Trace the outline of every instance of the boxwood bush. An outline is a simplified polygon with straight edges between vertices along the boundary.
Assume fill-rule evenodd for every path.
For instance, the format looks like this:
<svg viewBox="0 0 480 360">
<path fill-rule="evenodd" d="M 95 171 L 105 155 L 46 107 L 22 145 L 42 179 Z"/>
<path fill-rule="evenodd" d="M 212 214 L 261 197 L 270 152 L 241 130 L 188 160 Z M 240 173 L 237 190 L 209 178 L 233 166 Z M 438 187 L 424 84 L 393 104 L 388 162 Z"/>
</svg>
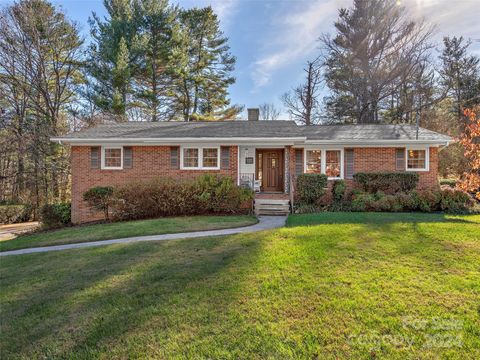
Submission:
<svg viewBox="0 0 480 360">
<path fill-rule="evenodd" d="M 359 185 L 361 189 L 369 193 L 374 193 L 381 191 L 387 194 L 395 194 L 399 192 L 407 192 L 415 189 L 419 179 L 418 173 L 408 172 L 375 172 L 367 173 L 365 172 L 355 173 L 353 177 L 356 183 Z"/>
<path fill-rule="evenodd" d="M 325 194 L 325 190 L 327 186 L 327 176 L 324 174 L 302 174 L 297 176 L 296 183 L 296 191 L 297 201 L 301 204 L 313 204 L 321 198 Z"/>
<path fill-rule="evenodd" d="M 62 227 L 71 223 L 71 203 L 60 203 L 56 204 L 47 204 L 42 207 L 40 213 L 40 219 L 44 228 L 57 228 Z"/>
</svg>

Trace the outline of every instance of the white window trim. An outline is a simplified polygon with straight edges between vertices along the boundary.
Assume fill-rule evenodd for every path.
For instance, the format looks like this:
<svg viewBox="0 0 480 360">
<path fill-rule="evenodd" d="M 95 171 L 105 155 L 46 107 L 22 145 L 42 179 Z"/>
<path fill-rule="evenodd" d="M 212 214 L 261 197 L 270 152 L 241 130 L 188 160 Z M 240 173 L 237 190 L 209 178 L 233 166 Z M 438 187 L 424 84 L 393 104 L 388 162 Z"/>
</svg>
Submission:
<svg viewBox="0 0 480 360">
<path fill-rule="evenodd" d="M 180 154 L 180 169 L 183 170 L 220 170 L 220 147 L 218 146 L 181 146 L 180 149 L 181 153 Z M 185 167 L 184 164 L 184 149 L 198 149 L 198 167 Z M 203 149 L 217 149 L 217 167 L 204 167 L 203 164 Z"/>
<path fill-rule="evenodd" d="M 101 169 L 106 170 L 121 170 L 123 169 L 123 165 L 124 155 L 123 146 L 102 146 L 101 151 Z M 110 167 L 105 165 L 105 150 L 107 149 L 120 149 L 121 151 L 121 166 L 119 167 Z"/>
<path fill-rule="evenodd" d="M 321 174 L 325 174 L 326 172 L 326 152 L 329 151 L 340 151 L 340 177 L 327 177 L 327 180 L 337 180 L 344 179 L 344 149 L 342 148 L 326 148 L 322 149 L 318 148 L 304 148 L 304 152 L 303 156 L 304 162 L 304 167 L 303 172 L 306 173 L 307 167 L 307 151 L 320 151 L 321 153 Z"/>
<path fill-rule="evenodd" d="M 405 171 L 422 172 L 428 172 L 429 170 L 429 148 L 427 147 L 406 147 L 405 150 Z M 425 151 L 425 167 L 423 168 L 408 168 L 408 154 L 409 150 L 421 150 Z"/>
</svg>

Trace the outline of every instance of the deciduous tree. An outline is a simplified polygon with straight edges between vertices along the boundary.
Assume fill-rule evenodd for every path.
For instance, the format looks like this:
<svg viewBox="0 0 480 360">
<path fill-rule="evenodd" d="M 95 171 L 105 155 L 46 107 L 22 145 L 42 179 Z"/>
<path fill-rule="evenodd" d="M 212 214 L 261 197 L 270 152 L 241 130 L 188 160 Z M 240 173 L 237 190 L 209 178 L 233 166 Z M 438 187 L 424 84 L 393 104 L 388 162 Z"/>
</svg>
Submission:
<svg viewBox="0 0 480 360">
<path fill-rule="evenodd" d="M 465 130 L 460 137 L 459 141 L 463 146 L 465 150 L 464 155 L 468 160 L 469 169 L 468 172 L 464 173 L 458 185 L 457 185 L 460 189 L 475 194 L 476 199 L 480 201 L 480 116 L 478 116 L 479 107 L 475 109 L 468 109 L 464 110 L 464 116 L 467 118 L 466 123 Z"/>
</svg>

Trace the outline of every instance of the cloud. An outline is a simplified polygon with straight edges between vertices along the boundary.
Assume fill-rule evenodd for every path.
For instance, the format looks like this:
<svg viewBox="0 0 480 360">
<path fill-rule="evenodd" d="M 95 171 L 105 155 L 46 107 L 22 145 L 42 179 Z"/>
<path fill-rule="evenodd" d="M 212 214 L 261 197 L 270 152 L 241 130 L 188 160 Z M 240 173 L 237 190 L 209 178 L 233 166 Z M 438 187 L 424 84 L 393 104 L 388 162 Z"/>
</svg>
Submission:
<svg viewBox="0 0 480 360">
<path fill-rule="evenodd" d="M 278 10 L 276 14 L 272 14 L 271 30 L 262 41 L 265 45 L 259 49 L 259 56 L 250 64 L 250 72 L 254 85 L 253 92 L 257 92 L 262 87 L 268 85 L 274 74 L 301 60 L 305 61 L 313 57 L 318 51 L 317 39 L 322 33 L 333 32 L 333 22 L 337 19 L 339 7 L 352 7 L 352 0 L 322 0 L 324 1 L 307 2 L 301 1 L 294 4 L 290 2 L 284 3 L 285 6 L 277 6 Z M 462 35 L 467 38 L 472 38 L 473 42 L 470 51 L 477 54 L 480 50 L 480 26 L 475 1 L 457 1 L 453 2 L 446 0 L 401 0 L 401 4 L 411 13 L 414 18 L 424 18 L 428 22 L 436 25 L 433 41 L 439 43 L 443 36 Z"/>
<path fill-rule="evenodd" d="M 218 16 L 222 23 L 227 24 L 228 24 L 238 5 L 239 0 L 215 0 L 210 2 L 210 4 Z"/>
<path fill-rule="evenodd" d="M 321 2 L 300 2 L 297 11 L 281 9 L 280 14 L 273 17 L 272 24 L 273 31 L 264 41 L 269 44 L 263 51 L 261 55 L 251 64 L 251 76 L 254 83 L 254 91 L 268 84 L 274 73 L 279 70 L 300 59 L 307 59 L 314 53 L 318 51 L 317 38 L 331 27 L 337 13 L 337 9 L 349 3 L 349 1 L 329 0 Z"/>
<path fill-rule="evenodd" d="M 478 14 L 475 1 L 456 1 L 454 2 L 442 0 L 403 0 L 402 4 L 415 18 L 423 18 L 429 23 L 436 26 L 435 41 L 444 36 L 454 36 L 454 35 L 467 37 L 479 37 L 480 30 L 480 26 L 478 22 Z"/>
</svg>

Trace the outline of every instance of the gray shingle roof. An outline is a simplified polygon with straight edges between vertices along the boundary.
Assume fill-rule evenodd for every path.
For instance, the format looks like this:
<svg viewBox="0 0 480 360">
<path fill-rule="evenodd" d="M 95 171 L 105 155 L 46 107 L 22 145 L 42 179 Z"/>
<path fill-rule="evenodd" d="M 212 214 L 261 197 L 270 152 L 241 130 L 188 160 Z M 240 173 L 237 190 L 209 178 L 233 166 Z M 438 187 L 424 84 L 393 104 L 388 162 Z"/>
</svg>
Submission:
<svg viewBox="0 0 480 360">
<path fill-rule="evenodd" d="M 70 134 L 62 138 L 79 139 L 89 139 L 93 138 L 97 139 L 120 138 L 130 139 L 141 138 L 145 139 L 180 138 L 229 138 L 246 137 L 251 138 L 274 137 L 302 137 L 304 136 L 300 128 L 292 121 L 224 121 L 220 122 L 131 122 L 115 124 L 101 125 L 78 132 Z"/>
<path fill-rule="evenodd" d="M 371 124 L 363 124 L 361 125 L 320 125 L 304 127 L 303 131 L 308 140 L 416 140 L 416 126 L 403 124 L 399 125 Z M 432 131 L 423 128 L 419 128 L 418 139 L 428 141 L 451 141 L 452 139 L 445 135 Z"/>
<path fill-rule="evenodd" d="M 416 140 L 416 128 L 412 125 L 382 125 L 378 124 L 354 125 L 323 125 L 299 126 L 293 121 L 274 120 L 276 121 L 234 121 L 212 122 L 133 122 L 99 125 L 79 132 L 75 132 L 61 137 L 62 140 L 76 139 L 81 140 L 123 139 L 130 140 L 141 139 L 222 138 L 302 138 L 307 140 L 330 141 L 367 141 L 390 140 L 404 141 Z M 418 141 L 447 142 L 453 140 L 449 137 L 420 127 Z"/>
</svg>

